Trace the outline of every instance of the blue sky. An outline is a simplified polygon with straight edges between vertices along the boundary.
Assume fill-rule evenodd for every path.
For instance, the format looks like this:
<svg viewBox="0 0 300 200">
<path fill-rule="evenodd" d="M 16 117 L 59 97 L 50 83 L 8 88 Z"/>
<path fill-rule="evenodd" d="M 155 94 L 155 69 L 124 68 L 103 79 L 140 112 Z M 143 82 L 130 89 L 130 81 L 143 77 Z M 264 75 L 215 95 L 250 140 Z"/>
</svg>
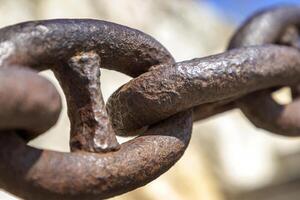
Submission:
<svg viewBox="0 0 300 200">
<path fill-rule="evenodd" d="M 214 8 L 218 10 L 222 15 L 235 23 L 239 23 L 244 20 L 255 11 L 268 6 L 282 4 L 292 4 L 300 6 L 300 0 L 201 0 L 209 4 Z"/>
</svg>

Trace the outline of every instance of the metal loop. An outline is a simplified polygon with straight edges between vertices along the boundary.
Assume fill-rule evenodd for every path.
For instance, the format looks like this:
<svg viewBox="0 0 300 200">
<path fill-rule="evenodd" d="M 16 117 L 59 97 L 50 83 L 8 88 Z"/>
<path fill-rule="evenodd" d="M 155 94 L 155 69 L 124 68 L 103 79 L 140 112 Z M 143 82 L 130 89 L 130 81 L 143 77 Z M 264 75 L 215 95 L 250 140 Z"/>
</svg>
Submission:
<svg viewBox="0 0 300 200">
<path fill-rule="evenodd" d="M 35 137 L 43 133 L 53 126 L 56 123 L 60 113 L 61 107 L 61 101 L 60 96 L 53 85 L 49 81 L 42 77 L 37 75 L 35 71 L 15 66 L 11 66 L 8 68 L 2 68 L 0 71 L 0 105 L 2 105 L 0 108 L 0 130 L 22 130 L 22 137 L 27 139 Z"/>
<path fill-rule="evenodd" d="M 233 108 L 237 105 L 256 126 L 284 135 L 299 135 L 300 119 L 298 112 L 300 102 L 298 98 L 284 107 L 276 103 L 270 96 L 272 89 L 288 85 L 292 86 L 294 98 L 299 96 L 300 68 L 300 43 L 298 31 L 300 24 L 300 7 L 286 6 L 263 11 L 255 15 L 240 28 L 231 41 L 228 52 L 207 57 L 176 63 L 170 54 L 161 44 L 151 37 L 139 31 L 112 23 L 96 20 L 64 19 L 28 22 L 0 29 L 0 92 L 1 96 L 0 121 L 0 186 L 5 189 L 21 197 L 31 199 L 95 199 L 111 197 L 132 190 L 149 182 L 170 168 L 183 154 L 190 140 L 192 124 L 192 108 L 195 112 L 193 119 L 198 120 Z M 61 107 L 60 97 L 51 83 L 35 73 L 46 69 L 52 70 L 58 79 L 66 96 L 71 127 L 71 153 L 66 153 L 35 149 L 26 145 L 26 141 L 42 133 L 53 125 L 57 120 Z M 118 89 L 109 99 L 106 109 L 100 88 L 100 67 L 119 71 L 135 78 Z M 121 145 L 117 142 L 114 131 L 120 135 L 142 135 Z"/>
<path fill-rule="evenodd" d="M 282 6 L 280 7 L 275 7 L 255 14 L 244 24 L 239 28 L 229 44 L 229 49 L 237 48 L 247 46 L 268 44 L 272 43 L 277 44 L 293 46 L 299 48 L 299 33 L 298 33 L 300 26 L 300 7 L 294 6 Z M 300 115 L 297 111 L 300 107 L 299 99 L 296 98 L 292 103 L 285 105 L 281 105 L 272 99 L 271 92 L 265 90 L 248 95 L 242 99 L 237 101 L 238 106 L 252 123 L 256 125 L 257 127 L 262 128 L 277 134 L 292 136 L 300 136 Z M 291 86 L 286 83 L 285 85 Z"/>
<path fill-rule="evenodd" d="M 298 83 L 300 72 L 299 68 L 300 62 L 300 52 L 294 48 L 275 45 L 266 45 L 264 46 L 255 46 L 244 48 L 235 49 L 224 53 L 203 58 L 199 58 L 170 65 L 163 65 L 143 74 L 127 83 L 114 93 L 108 101 L 107 106 L 115 129 L 119 135 L 131 135 L 135 133 L 134 130 L 139 129 L 144 126 L 155 123 L 174 114 L 199 105 L 203 105 L 208 108 L 216 102 L 220 102 L 225 105 L 252 92 L 276 86 L 291 85 Z"/>
<path fill-rule="evenodd" d="M 148 73 L 147 78 L 149 82 L 147 87 L 146 82 L 134 80 L 113 95 L 108 103 L 109 112 L 111 113 L 113 123 L 119 135 L 131 135 L 137 132 L 133 131 L 146 125 L 154 123 L 184 109 L 196 106 L 194 109 L 194 120 L 199 120 L 224 111 L 235 108 L 236 104 L 256 126 L 270 131 L 279 134 L 290 136 L 296 136 L 300 134 L 300 126 L 297 112 L 293 111 L 298 107 L 298 99 L 287 105 L 281 105 L 277 103 L 271 98 L 270 93 L 265 91 L 249 94 L 245 97 L 239 99 L 228 92 L 228 97 L 220 97 L 213 100 L 200 101 L 208 95 L 208 89 L 202 91 L 202 86 L 197 85 L 198 89 L 191 92 L 185 91 L 187 87 L 192 88 L 195 84 L 190 82 L 198 82 L 205 84 L 210 81 L 217 85 L 216 80 L 207 77 L 206 73 L 219 74 L 225 78 L 219 82 L 219 87 L 210 92 L 218 97 L 219 90 L 227 91 L 224 81 L 242 67 L 245 64 L 240 62 L 241 58 L 236 55 L 236 59 L 237 63 L 231 63 L 233 67 L 228 67 L 229 54 L 224 53 L 222 59 L 218 60 L 225 66 L 217 67 L 220 64 L 212 61 L 216 56 L 209 57 L 212 59 L 200 59 L 199 63 L 204 62 L 196 73 L 192 63 L 190 67 L 187 66 L 193 61 L 186 61 L 181 64 L 175 64 L 177 71 L 170 75 L 166 75 L 169 67 L 163 67 L 167 71 L 154 72 L 160 74 L 158 75 Z M 265 10 L 258 13 L 252 17 L 236 32 L 229 45 L 229 49 L 247 46 L 260 45 L 273 43 L 287 45 L 299 48 L 300 47 L 298 30 L 300 25 L 300 8 L 293 6 L 282 6 Z M 273 81 L 271 72 L 273 67 L 276 75 L 277 65 L 282 68 L 281 73 L 288 74 L 287 76 L 282 78 L 283 82 L 280 84 L 270 84 L 270 87 L 291 85 L 294 96 L 299 93 L 295 86 L 297 78 L 290 75 L 287 69 L 294 68 L 298 65 L 296 57 L 284 63 L 274 55 L 269 61 L 264 61 L 274 64 L 267 70 L 262 65 L 267 65 L 257 57 L 250 58 L 258 63 L 253 63 L 253 67 L 258 71 L 261 66 L 263 72 L 269 72 L 269 78 L 266 74 L 265 80 Z M 254 91 L 265 88 L 260 86 L 262 83 L 257 81 L 257 87 Z M 163 77 L 169 80 L 167 84 L 159 77 Z M 117 109 L 125 115 L 114 114 Z M 142 108 L 139 105 L 148 102 L 146 107 Z M 178 66 L 184 65 L 184 73 Z M 251 76 L 251 70 L 249 69 L 246 76 Z M 262 52 L 262 55 L 269 56 L 267 52 Z M 294 80 L 292 81 L 287 80 L 288 76 Z M 247 87 L 240 89 L 246 91 Z M 179 93 L 178 88 L 183 88 Z M 129 95 L 134 94 L 134 99 Z M 208 80 L 203 81 L 204 77 Z M 158 80 L 157 84 L 153 83 Z M 200 90 L 202 93 L 198 94 Z"/>
<path fill-rule="evenodd" d="M 8 97 L 9 101 L 3 99 L 0 111 L 1 123 L 0 148 L 0 183 L 1 187 L 21 197 L 31 199 L 96 199 L 109 197 L 129 191 L 150 182 L 171 167 L 184 153 L 190 138 L 192 122 L 190 110 L 150 127 L 144 136 L 136 138 L 119 146 L 108 119 L 100 89 L 100 67 L 116 70 L 132 76 L 136 76 L 146 71 L 153 65 L 174 62 L 172 56 L 161 44 L 151 37 L 139 31 L 126 27 L 108 22 L 93 20 L 78 20 L 61 19 L 44 21 L 28 22 L 0 29 L 0 49 L 2 53 L 0 57 L 1 68 L 0 75 L 6 76 L 10 72 L 14 73 L 1 80 L 1 97 Z M 23 138 L 24 132 L 32 137 L 41 133 L 52 126 L 57 119 L 61 106 L 58 94 L 51 84 L 34 73 L 27 70 L 12 68 L 17 65 L 29 67 L 38 71 L 48 69 L 53 71 L 59 80 L 66 95 L 71 126 L 71 137 L 70 142 L 72 153 L 66 153 L 40 150 L 27 146 Z M 11 94 L 12 90 L 22 92 L 15 96 Z M 12 76 L 20 78 L 17 84 Z M 15 114 L 20 114 L 20 118 L 13 118 Z M 13 119 L 12 123 L 5 123 Z"/>
<path fill-rule="evenodd" d="M 0 184 L 2 188 L 14 194 L 26 199 L 35 199 L 52 200 L 56 199 L 73 200 L 96 200 L 110 197 L 127 192 L 141 186 L 153 180 L 166 171 L 181 157 L 189 142 L 192 127 L 191 112 L 184 112 L 152 127 L 146 132 L 144 136 L 138 137 L 126 143 L 122 144 L 119 151 L 107 153 L 88 153 L 84 152 L 64 153 L 44 150 L 40 150 L 27 146 L 21 138 L 16 135 L 11 131 L 2 131 L 0 135 L 0 147 L 1 145 L 0 158 L 1 162 L 0 169 Z"/>
</svg>

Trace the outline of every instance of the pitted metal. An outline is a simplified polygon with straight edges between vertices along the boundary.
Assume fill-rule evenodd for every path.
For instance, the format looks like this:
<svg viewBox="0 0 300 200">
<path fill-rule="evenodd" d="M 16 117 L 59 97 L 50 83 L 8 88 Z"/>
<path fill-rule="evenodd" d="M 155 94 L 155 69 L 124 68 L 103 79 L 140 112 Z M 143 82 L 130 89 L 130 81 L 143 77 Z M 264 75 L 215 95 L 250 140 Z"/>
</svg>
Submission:
<svg viewBox="0 0 300 200">
<path fill-rule="evenodd" d="M 196 106 L 201 110 L 199 105 L 210 106 L 214 102 L 223 103 L 239 99 L 245 95 L 259 90 L 276 86 L 290 85 L 297 84 L 300 80 L 300 54 L 298 50 L 294 48 L 275 45 L 263 45 L 236 49 L 220 54 L 178 63 L 171 65 L 162 65 L 134 79 L 127 83 L 110 97 L 108 103 L 109 113 L 116 130 L 119 135 L 131 135 L 135 133 L 134 131 L 146 125 L 155 123 L 177 113 Z"/>
<path fill-rule="evenodd" d="M 237 48 L 247 46 L 269 44 L 271 43 L 291 46 L 299 49 L 299 35 L 298 31 L 300 27 L 300 8 L 296 6 L 282 6 L 280 7 L 275 7 L 255 15 L 247 21 L 244 25 L 239 28 L 229 44 L 229 49 Z M 298 111 L 300 107 L 300 100 L 295 96 L 294 101 L 286 105 L 281 105 L 274 101 L 271 96 L 272 90 L 263 90 L 247 96 L 237 102 L 237 105 L 249 119 L 256 126 L 281 135 L 298 136 L 300 135 L 300 112 Z M 278 86 L 292 86 L 297 87 L 293 84 L 286 83 Z M 298 77 L 289 77 L 294 80 Z M 276 67 L 275 65 L 272 69 Z"/>
<path fill-rule="evenodd" d="M 112 23 L 97 20 L 65 19 L 27 22 L 0 29 L 0 163 L 0 187 L 25 199 L 65 199 L 103 199 L 127 192 L 150 182 L 169 169 L 183 154 L 188 145 L 191 136 L 192 122 L 235 108 L 240 108 L 255 125 L 278 134 L 293 136 L 299 135 L 300 122 L 299 103 L 300 64 L 299 39 L 298 31 L 300 15 L 300 8 L 293 6 L 286 6 L 268 9 L 254 15 L 239 29 L 230 42 L 228 51 L 220 54 L 176 63 L 168 51 L 157 41 L 148 35 L 137 30 Z M 41 134 L 53 126 L 59 117 L 61 102 L 59 95 L 50 82 L 39 76 L 37 72 L 48 69 L 54 72 L 62 87 L 66 97 L 71 125 L 70 152 L 66 153 L 38 149 L 27 146 L 26 141 Z M 106 107 L 103 101 L 99 80 L 101 67 L 122 72 L 134 78 L 116 91 L 109 99 Z M 292 86 L 294 101 L 285 106 L 277 104 L 270 96 L 271 92 L 283 86 Z M 121 145 L 116 141 L 115 133 L 122 136 L 135 135 L 139 136 Z"/>
<path fill-rule="evenodd" d="M 108 102 L 108 106 L 113 123 L 119 135 L 132 135 L 135 130 L 149 124 L 154 123 L 184 109 L 194 107 L 194 120 L 199 120 L 237 107 L 241 108 L 245 114 L 257 127 L 262 128 L 281 135 L 297 136 L 300 134 L 299 115 L 296 108 L 299 107 L 297 98 L 291 103 L 287 105 L 280 105 L 273 100 L 270 95 L 274 87 L 288 86 L 292 86 L 293 93 L 297 94 L 297 71 L 293 75 L 285 72 L 284 70 L 290 67 L 295 69 L 299 65 L 296 53 L 294 58 L 285 61 L 276 56 L 285 57 L 286 55 L 273 54 L 275 49 L 279 50 L 279 46 L 274 47 L 272 50 L 263 50 L 261 55 L 252 55 L 248 54 L 243 57 L 238 57 L 241 53 L 233 58 L 228 52 L 218 55 L 184 62 L 181 64 L 175 64 L 178 70 L 167 77 L 167 84 L 163 84 L 170 88 L 165 90 L 153 90 L 152 86 L 146 88 L 144 82 L 139 85 L 143 87 L 141 90 L 135 84 L 135 92 L 151 105 L 144 108 L 148 112 L 136 112 L 139 104 L 128 104 L 127 101 L 134 101 L 127 94 L 126 90 L 131 90 L 131 84 L 139 81 L 134 80 L 115 93 Z M 299 49 L 299 39 L 298 32 L 300 24 L 300 8 L 296 6 L 283 6 L 270 8 L 253 15 L 236 33 L 231 40 L 229 45 L 229 49 L 250 46 L 258 51 L 266 44 L 274 43 L 281 46 L 290 46 Z M 250 88 L 242 89 L 237 97 L 231 97 L 232 93 L 227 91 L 228 88 L 234 89 L 234 85 L 227 85 L 223 87 L 227 79 L 232 80 L 232 75 L 250 77 L 254 82 L 256 77 L 252 75 L 254 69 L 261 71 L 261 75 L 265 77 L 263 82 L 257 81 L 255 93 L 248 94 L 244 98 L 245 91 Z M 264 82 L 270 78 L 273 80 L 274 75 L 282 72 L 281 83 L 274 84 L 269 92 L 265 90 L 260 92 L 257 91 L 263 89 Z M 224 77 L 217 87 L 210 93 L 205 89 L 209 83 L 216 84 L 216 79 L 210 78 L 210 74 L 219 74 L 219 77 Z M 178 77 L 185 80 L 186 87 L 180 86 L 181 82 L 173 84 L 174 80 Z M 154 98 L 148 94 L 152 92 L 161 93 L 162 98 Z M 218 93 L 226 92 L 229 97 L 224 99 L 221 96 L 218 101 Z M 248 62 L 243 63 L 243 59 L 248 59 L 252 66 L 248 68 L 243 66 Z M 172 93 L 171 87 L 179 87 L 183 90 Z M 179 72 L 181 65 L 188 69 L 186 73 Z M 236 71 L 243 67 L 244 75 L 239 75 Z M 269 60 L 257 58 L 256 56 L 267 56 Z M 216 100 L 209 100 L 209 95 L 214 95 Z M 194 70 L 196 61 L 200 69 Z M 165 66 L 166 73 L 169 73 L 169 67 Z M 195 91 L 188 91 L 190 88 L 195 87 Z M 202 86 L 192 83 L 193 81 L 197 82 Z M 282 66 L 281 71 L 276 67 Z M 156 89 L 161 86 L 155 85 Z M 125 113 L 124 116 L 119 113 Z M 176 101 L 180 101 L 179 105 Z"/>
<path fill-rule="evenodd" d="M 131 76 L 136 76 L 148 70 L 151 66 L 162 63 L 173 63 L 174 61 L 172 57 L 166 49 L 151 37 L 139 31 L 123 26 L 108 22 L 94 20 L 68 19 L 27 22 L 4 28 L 0 30 L 0 46 L 3 53 L 0 59 L 1 67 L 14 65 L 27 66 L 36 70 L 42 70 L 49 69 L 53 70 L 59 80 L 63 79 L 61 83 L 67 98 L 69 116 L 71 120 L 71 145 L 72 149 L 82 149 L 93 152 L 106 151 L 119 148 L 109 123 L 100 123 L 95 120 L 95 116 L 106 118 L 106 113 L 99 113 L 99 109 L 94 107 L 95 103 L 90 102 L 93 100 L 99 101 L 103 98 L 100 97 L 101 91 L 92 91 L 92 84 L 98 84 L 99 72 L 99 65 L 104 68 L 116 70 Z M 90 67 L 86 66 L 87 70 L 81 70 L 81 65 L 89 65 L 98 70 L 90 71 Z M 88 139 L 78 126 L 85 127 L 86 133 L 91 137 Z M 111 132 L 103 132 L 99 131 L 100 126 Z M 74 99 L 74 95 L 81 96 Z M 87 58 L 89 53 L 92 58 Z M 84 57 L 79 58 L 82 53 Z"/>
<path fill-rule="evenodd" d="M 121 145 L 118 144 L 108 119 L 100 88 L 100 66 L 109 69 L 113 69 L 135 77 L 154 65 L 164 63 L 174 63 L 173 59 L 167 50 L 151 37 L 139 31 L 126 27 L 108 22 L 93 20 L 63 20 L 28 22 L 0 29 L 0 45 L 2 54 L 0 58 L 1 67 L 0 72 L 1 113 L 0 160 L 0 186 L 8 191 L 26 199 L 102 199 L 126 192 L 146 184 L 157 177 L 169 168 L 181 157 L 189 142 L 192 124 L 191 117 L 191 111 L 187 111 L 151 127 L 144 136 L 139 137 Z M 71 133 L 70 144 L 72 153 L 66 153 L 34 149 L 26 145 L 26 140 L 42 133 L 51 127 L 57 120 L 61 106 L 60 97 L 53 86 L 34 72 L 26 68 L 37 70 L 51 69 L 59 80 L 66 96 L 71 124 Z"/>
</svg>

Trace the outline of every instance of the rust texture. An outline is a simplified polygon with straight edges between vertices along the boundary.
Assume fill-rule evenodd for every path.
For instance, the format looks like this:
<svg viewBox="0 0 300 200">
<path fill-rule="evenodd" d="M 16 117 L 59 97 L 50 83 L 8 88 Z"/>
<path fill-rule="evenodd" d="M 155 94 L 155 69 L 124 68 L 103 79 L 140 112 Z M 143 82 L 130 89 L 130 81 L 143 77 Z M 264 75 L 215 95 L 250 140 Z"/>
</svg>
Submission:
<svg viewBox="0 0 300 200">
<path fill-rule="evenodd" d="M 229 49 L 245 46 L 269 44 L 271 43 L 291 46 L 299 49 L 299 33 L 298 31 L 300 27 L 300 8 L 296 6 L 283 6 L 279 7 L 275 7 L 266 11 L 258 13 L 258 14 L 248 20 L 244 25 L 239 28 L 229 44 Z M 237 101 L 237 105 L 249 119 L 256 126 L 281 135 L 298 136 L 300 135 L 300 99 L 295 96 L 294 101 L 286 105 L 280 105 L 271 98 L 272 89 L 257 92 Z M 294 86 L 291 88 L 296 88 L 295 84 L 291 84 L 287 82 L 285 84 L 279 86 Z M 293 80 L 297 80 L 296 73 L 294 77 L 289 77 Z"/>
<path fill-rule="evenodd" d="M 151 66 L 162 63 L 173 63 L 174 61 L 168 51 L 153 38 L 139 31 L 123 26 L 108 22 L 93 20 L 65 19 L 43 21 L 27 22 L 4 28 L 0 30 L 0 46 L 2 54 L 0 58 L 1 66 L 6 67 L 14 65 L 26 66 L 36 70 L 42 70 L 49 69 L 53 70 L 59 80 L 66 95 L 68 106 L 68 111 L 71 121 L 71 146 L 73 150 L 81 149 L 93 152 L 106 151 L 120 148 L 110 127 L 108 122 L 99 123 L 100 118 L 107 119 L 106 112 L 101 113 L 99 109 L 101 106 L 97 105 L 95 101 L 101 101 L 101 92 L 93 89 L 101 84 L 97 83 L 99 76 L 99 65 L 104 68 L 116 70 L 131 76 L 136 76 L 148 70 Z M 80 127 L 85 127 L 86 133 L 81 133 Z M 109 132 L 103 132 L 99 129 L 107 130 Z M 73 97 L 78 95 L 78 99 Z M 91 58 L 87 58 L 90 54 Z M 89 139 L 87 135 L 91 135 Z M 86 65 L 90 65 L 83 68 Z"/>
<path fill-rule="evenodd" d="M 188 108 L 194 108 L 194 120 L 200 120 L 215 114 L 239 107 L 256 126 L 281 135 L 296 136 L 300 135 L 300 113 L 298 113 L 299 104 L 297 99 L 287 105 L 280 105 L 273 100 L 270 95 L 274 87 L 291 86 L 296 95 L 296 86 L 299 81 L 299 51 L 295 48 L 299 47 L 298 27 L 300 23 L 300 8 L 296 6 L 282 6 L 272 8 L 259 12 L 250 18 L 234 35 L 229 45 L 229 49 L 234 49 L 218 55 L 214 55 L 206 58 L 199 58 L 174 64 L 168 64 L 159 66 L 126 84 L 112 95 L 108 102 L 108 108 L 114 127 L 118 135 L 134 135 L 137 129 L 159 121 Z M 238 47 L 252 46 L 246 49 Z M 141 102 L 146 106 L 141 108 Z"/>
<path fill-rule="evenodd" d="M 0 135 L 0 147 L 1 145 L 0 158 L 1 162 L 0 169 L 0 183 L 2 188 L 14 194 L 26 199 L 37 200 L 41 199 L 50 200 L 58 199 L 65 200 L 73 199 L 80 200 L 84 199 L 89 200 L 106 198 L 123 193 L 144 185 L 154 179 L 167 170 L 180 158 L 189 142 L 192 122 L 191 117 L 191 112 L 184 112 L 152 127 L 142 136 L 121 145 L 120 150 L 108 153 L 89 153 L 83 152 L 65 153 L 42 150 L 35 149 L 26 145 L 23 140 L 11 131 L 2 131 Z"/>
<path fill-rule="evenodd" d="M 87 200 L 107 198 L 133 190 L 150 182 L 169 169 L 183 154 L 188 145 L 191 136 L 192 122 L 235 108 L 240 108 L 255 126 L 283 135 L 295 136 L 300 134 L 299 88 L 300 76 L 299 28 L 300 8 L 292 6 L 283 6 L 265 10 L 256 14 L 243 24 L 233 37 L 226 52 L 219 54 L 176 63 L 168 51 L 157 41 L 150 36 L 137 30 L 105 21 L 83 19 L 63 19 L 27 22 L 0 29 L 0 183 L 0 187 L 20 197 L 31 200 L 40 199 Z M 52 70 L 62 86 L 67 101 L 69 118 L 71 123 L 70 152 L 66 153 L 37 149 L 26 145 L 29 140 L 43 133 L 56 123 L 61 109 L 61 99 L 53 85 L 36 73 L 48 69 Z M 106 107 L 100 89 L 100 68 L 115 70 L 126 74 L 134 78 L 120 88 L 110 97 Z M 283 86 L 291 86 L 294 100 L 289 105 L 280 105 L 271 98 L 270 93 Z M 115 134 L 124 136 L 137 135 L 137 137 L 123 144 L 118 143 Z"/>
<path fill-rule="evenodd" d="M 1 96 L 0 121 L 1 132 L 0 137 L 0 186 L 6 190 L 26 199 L 102 199 L 126 192 L 146 184 L 160 175 L 173 165 L 184 153 L 190 138 L 192 123 L 192 111 L 186 111 L 150 127 L 146 134 L 121 145 L 118 144 L 108 118 L 100 88 L 100 67 L 116 70 L 131 76 L 137 76 L 157 64 L 174 62 L 173 58 L 165 48 L 153 38 L 139 31 L 126 27 L 108 22 L 93 20 L 72 20 L 65 19 L 59 20 L 28 22 L 0 29 L 0 61 L 1 65 L 0 76 L 0 92 Z M 54 125 L 60 113 L 61 103 L 60 98 L 56 90 L 48 81 L 36 74 L 36 71 L 48 69 L 53 71 L 60 82 L 66 96 L 71 124 L 71 133 L 70 144 L 72 153 L 66 153 L 34 149 L 26 145 L 26 141 L 42 133 Z"/>
</svg>

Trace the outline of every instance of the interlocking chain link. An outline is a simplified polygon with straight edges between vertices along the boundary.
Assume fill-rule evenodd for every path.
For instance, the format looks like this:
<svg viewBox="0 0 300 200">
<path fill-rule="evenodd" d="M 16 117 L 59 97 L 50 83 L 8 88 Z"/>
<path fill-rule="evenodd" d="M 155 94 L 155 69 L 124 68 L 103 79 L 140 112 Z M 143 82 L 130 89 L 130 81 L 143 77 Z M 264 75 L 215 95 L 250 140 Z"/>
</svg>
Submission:
<svg viewBox="0 0 300 200">
<path fill-rule="evenodd" d="M 277 7 L 259 13 L 248 20 L 237 32 L 233 37 L 229 45 L 230 50 L 224 53 L 203 58 L 199 58 L 174 64 L 164 64 L 134 79 L 113 94 L 108 101 L 108 108 L 115 129 L 119 135 L 129 135 L 136 130 L 146 125 L 155 123 L 176 113 L 196 106 L 194 115 L 196 120 L 238 106 L 255 125 L 279 134 L 288 135 L 300 135 L 300 116 L 297 111 L 299 107 L 297 99 L 289 105 L 283 106 L 276 103 L 270 96 L 270 92 L 275 87 L 295 85 L 299 82 L 299 53 L 297 49 L 277 44 L 290 44 L 299 45 L 298 32 L 291 37 L 291 31 L 288 32 L 288 28 L 297 30 L 297 25 L 300 25 L 300 7 Z M 285 37 L 286 42 L 282 42 Z M 278 45 L 269 44 L 274 43 Z"/>
<path fill-rule="evenodd" d="M 153 38 L 139 31 L 111 23 L 94 20 L 68 20 L 64 19 L 23 23 L 9 27 L 0 30 L 2 52 L 1 59 L 2 66 L 0 73 L 6 79 L 1 79 L 1 112 L 0 157 L 0 186 L 8 191 L 26 199 L 96 199 L 108 197 L 123 193 L 150 182 L 171 167 L 182 155 L 189 141 L 192 128 L 191 111 L 179 114 L 150 128 L 143 136 L 134 139 L 119 146 L 108 119 L 100 89 L 100 67 L 116 70 L 135 77 L 148 70 L 151 66 L 162 63 L 174 63 L 173 58 L 166 49 Z M 70 144 L 72 153 L 66 153 L 35 149 L 26 145 L 26 139 L 37 136 L 52 126 L 57 120 L 61 105 L 59 95 L 51 84 L 46 80 L 22 66 L 37 70 L 51 69 L 59 80 L 67 99 L 68 109 L 71 125 L 71 135 Z"/>
<path fill-rule="evenodd" d="M 96 20 L 67 19 L 27 22 L 0 29 L 0 104 L 0 187 L 25 199 L 98 199 L 110 197 L 127 192 L 150 182 L 169 169 L 183 155 L 191 136 L 192 122 L 235 108 L 240 108 L 254 125 L 279 134 L 293 136 L 300 136 L 300 111 L 299 106 L 300 59 L 299 44 L 300 8 L 291 6 L 271 8 L 258 13 L 249 19 L 234 35 L 229 45 L 229 50 L 221 54 L 176 63 L 168 51 L 157 41 L 148 35 L 137 30 L 112 23 Z M 69 117 L 71 124 L 70 153 L 41 150 L 27 146 L 26 142 L 51 128 L 57 121 L 61 107 L 61 101 L 58 93 L 51 83 L 36 73 L 46 69 L 52 70 L 59 81 L 66 96 Z M 106 108 L 101 94 L 99 77 L 101 67 L 122 72 L 134 78 L 116 91 L 109 99 Z M 280 105 L 271 98 L 270 93 L 283 86 L 291 86 L 293 93 L 294 101 L 287 105 Z M 123 136 L 140 135 L 134 139 L 120 145 L 116 140 L 115 133 Z"/>
</svg>

